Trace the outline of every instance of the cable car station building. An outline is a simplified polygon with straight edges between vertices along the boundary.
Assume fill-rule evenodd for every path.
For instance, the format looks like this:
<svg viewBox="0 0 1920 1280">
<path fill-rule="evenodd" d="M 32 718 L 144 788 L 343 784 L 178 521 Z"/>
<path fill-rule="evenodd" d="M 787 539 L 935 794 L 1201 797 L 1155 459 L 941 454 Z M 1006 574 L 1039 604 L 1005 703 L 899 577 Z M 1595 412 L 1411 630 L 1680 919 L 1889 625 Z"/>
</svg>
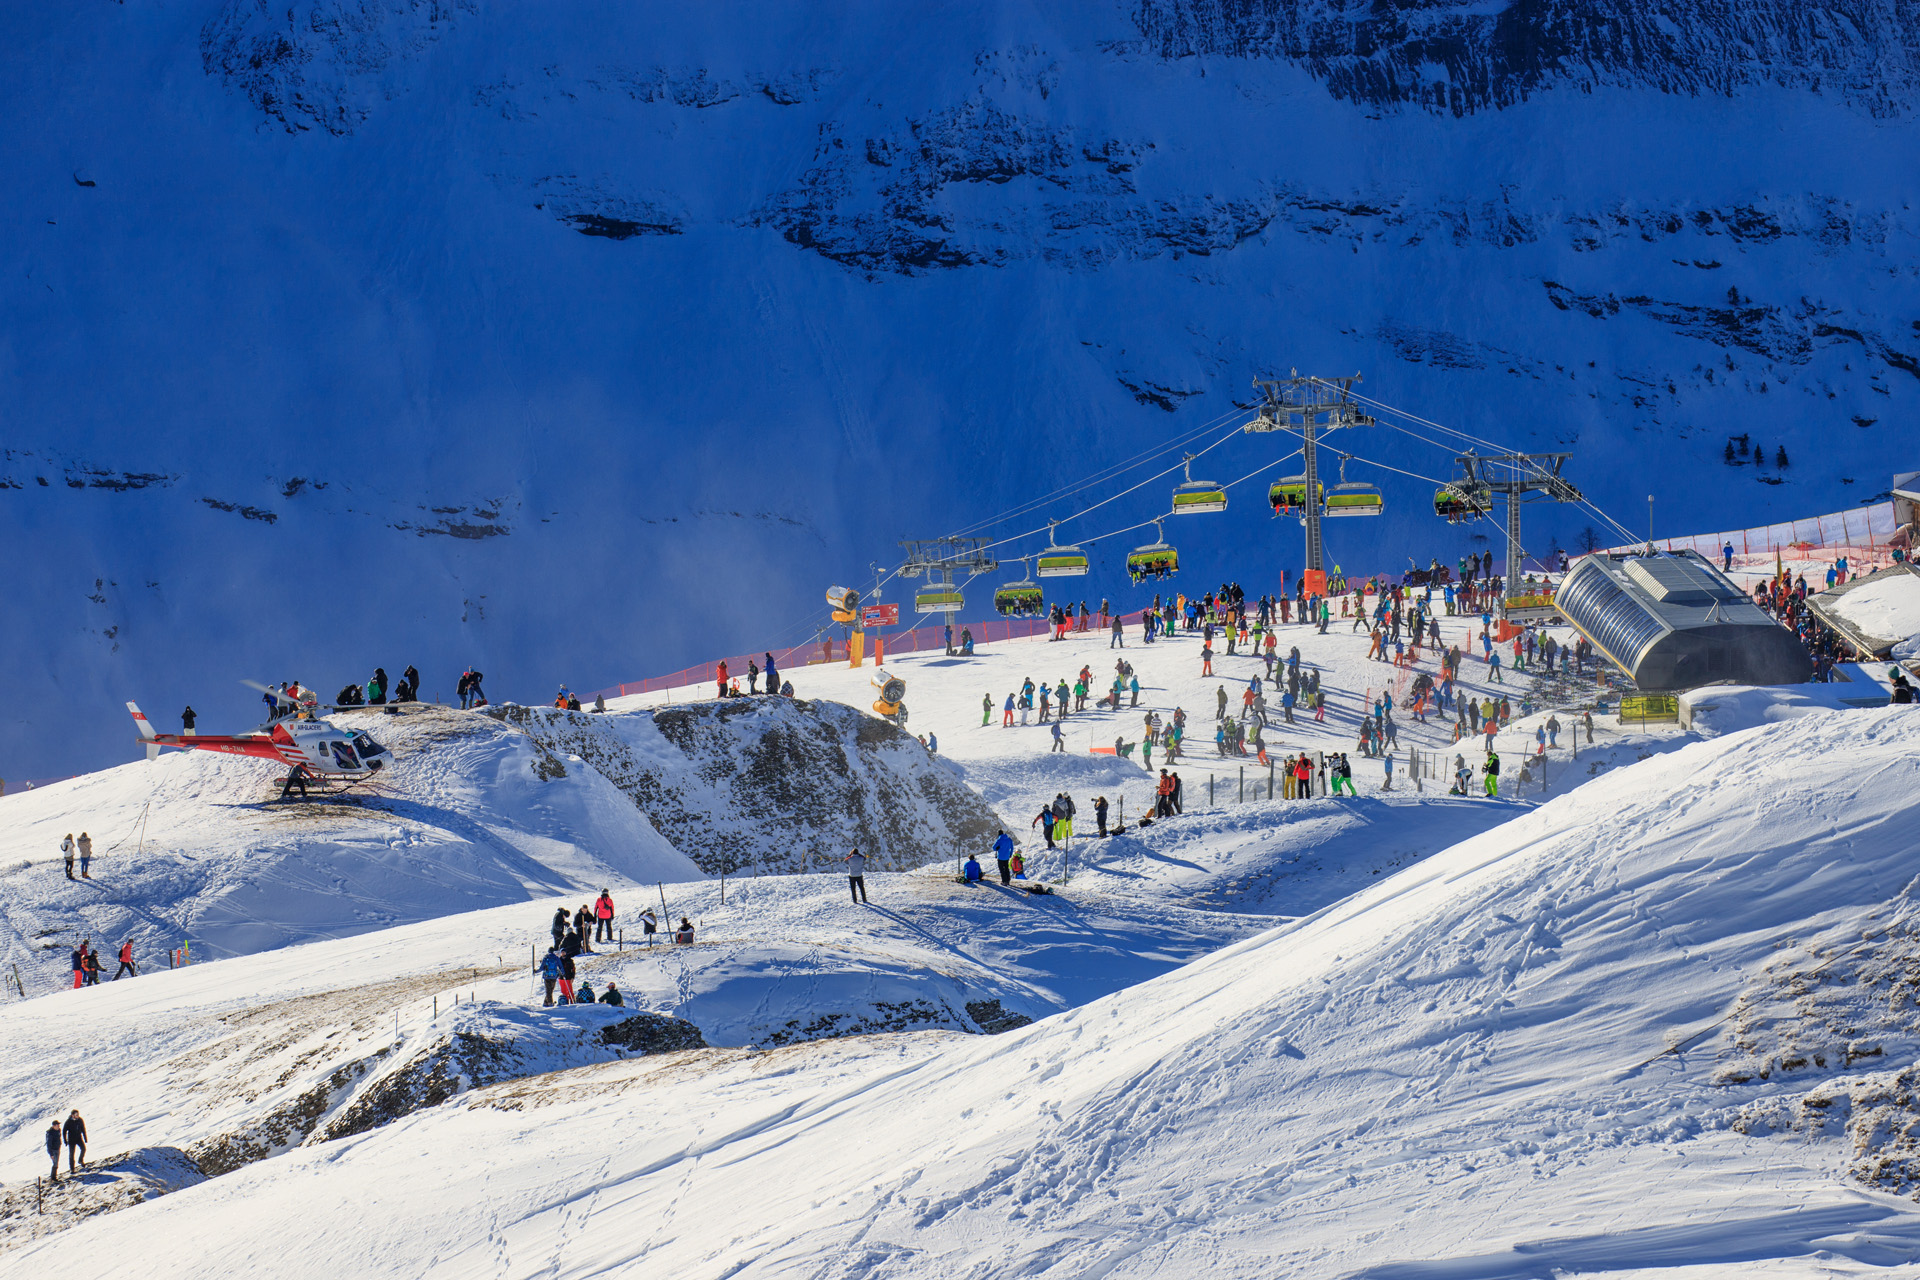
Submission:
<svg viewBox="0 0 1920 1280">
<path fill-rule="evenodd" d="M 1742 589 L 1697 552 L 1598 553 L 1581 558 L 1569 570 L 1555 598 L 1555 609 L 1643 691 L 1680 691 L 1716 683 L 1775 685 L 1806 683 L 1814 666 L 1798 637 L 1755 606 Z"/>
</svg>

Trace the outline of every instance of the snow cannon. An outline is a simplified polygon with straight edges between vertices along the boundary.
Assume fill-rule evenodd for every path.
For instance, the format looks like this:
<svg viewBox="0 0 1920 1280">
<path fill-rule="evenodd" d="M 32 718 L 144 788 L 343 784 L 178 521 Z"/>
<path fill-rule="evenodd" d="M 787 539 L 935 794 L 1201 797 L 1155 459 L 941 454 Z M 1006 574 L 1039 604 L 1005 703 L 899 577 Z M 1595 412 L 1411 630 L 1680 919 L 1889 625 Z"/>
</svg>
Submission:
<svg viewBox="0 0 1920 1280">
<path fill-rule="evenodd" d="M 856 624 L 859 618 L 860 597 L 858 592 L 836 585 L 829 588 L 826 593 L 826 599 L 832 610 L 833 622 L 851 625 Z"/>
<path fill-rule="evenodd" d="M 882 669 L 876 671 L 871 680 L 872 685 L 879 690 L 879 696 L 872 706 L 876 712 L 890 719 L 897 718 L 904 700 L 905 680 L 891 676 Z"/>
</svg>

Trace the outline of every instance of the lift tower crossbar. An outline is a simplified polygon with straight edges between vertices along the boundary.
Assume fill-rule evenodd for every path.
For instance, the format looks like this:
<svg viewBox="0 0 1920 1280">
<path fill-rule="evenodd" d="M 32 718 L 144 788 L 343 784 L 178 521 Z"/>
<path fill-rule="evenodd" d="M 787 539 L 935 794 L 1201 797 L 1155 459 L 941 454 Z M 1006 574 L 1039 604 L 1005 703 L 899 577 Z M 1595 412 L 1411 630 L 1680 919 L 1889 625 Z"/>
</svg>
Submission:
<svg viewBox="0 0 1920 1280">
<path fill-rule="evenodd" d="M 1507 498 L 1506 597 L 1513 597 L 1523 555 L 1521 540 L 1521 504 L 1528 494 L 1539 494 L 1552 501 L 1567 503 L 1583 501 L 1583 494 L 1560 474 L 1571 453 L 1515 454 L 1484 456 L 1469 452 L 1455 459 L 1466 478 L 1451 485 L 1471 501 L 1489 502 L 1493 494 L 1503 495 Z"/>
<path fill-rule="evenodd" d="M 1361 381 L 1360 374 L 1332 379 L 1298 375 L 1296 370 L 1288 379 L 1253 380 L 1262 397 L 1256 418 L 1241 427 L 1247 434 L 1286 431 L 1302 437 L 1306 491 L 1302 519 L 1306 529 L 1305 568 L 1309 571 L 1325 571 L 1321 529 L 1322 507 L 1317 468 L 1317 438 L 1322 433 L 1338 429 L 1374 425 L 1374 419 L 1361 412 L 1352 395 L 1352 387 Z"/>
</svg>

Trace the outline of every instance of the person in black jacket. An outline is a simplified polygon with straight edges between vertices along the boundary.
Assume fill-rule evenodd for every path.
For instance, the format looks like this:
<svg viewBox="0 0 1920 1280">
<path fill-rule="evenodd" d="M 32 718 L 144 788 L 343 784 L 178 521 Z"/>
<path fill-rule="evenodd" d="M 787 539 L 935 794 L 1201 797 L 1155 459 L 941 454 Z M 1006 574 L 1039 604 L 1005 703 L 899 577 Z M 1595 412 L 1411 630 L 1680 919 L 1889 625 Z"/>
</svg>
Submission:
<svg viewBox="0 0 1920 1280">
<path fill-rule="evenodd" d="M 557 909 L 551 924 L 551 932 L 554 946 L 558 947 L 570 927 L 571 914 L 564 906 Z"/>
<path fill-rule="evenodd" d="M 73 1109 L 63 1127 L 63 1134 L 68 1152 L 70 1174 L 76 1172 L 78 1167 L 84 1167 L 86 1163 L 87 1132 L 85 1123 L 78 1110 Z"/>
<path fill-rule="evenodd" d="M 189 704 L 181 714 L 183 736 L 196 736 L 196 714 Z"/>
<path fill-rule="evenodd" d="M 51 1161 L 51 1171 L 50 1178 L 53 1183 L 59 1183 L 58 1173 L 62 1142 L 62 1130 L 60 1122 L 57 1118 L 50 1123 L 45 1135 L 45 1145 Z"/>
</svg>

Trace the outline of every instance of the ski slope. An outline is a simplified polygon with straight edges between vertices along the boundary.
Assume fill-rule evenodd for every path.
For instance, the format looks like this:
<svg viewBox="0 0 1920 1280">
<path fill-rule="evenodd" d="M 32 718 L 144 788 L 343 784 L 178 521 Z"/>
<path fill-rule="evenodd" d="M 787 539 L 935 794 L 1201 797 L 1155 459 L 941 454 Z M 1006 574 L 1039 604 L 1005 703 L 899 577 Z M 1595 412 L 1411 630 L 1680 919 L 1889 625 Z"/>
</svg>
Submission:
<svg viewBox="0 0 1920 1280">
<path fill-rule="evenodd" d="M 612 1061 L 485 1089 L 356 1137 L 289 1152 L 0 1256 L 0 1276 L 110 1267 L 125 1275 L 591 1275 L 660 1268 L 675 1275 L 1313 1275 L 1369 1277 L 1883 1275 L 1920 1266 L 1920 1211 L 1897 1194 L 1906 1094 L 1893 1078 L 1920 1046 L 1898 993 L 1920 913 L 1909 893 L 1913 799 L 1920 787 L 1907 713 L 1894 708 L 1807 715 L 1631 764 L 1324 906 L 1158 976 L 998 1037 L 916 1034 Z M 45 1061 L 43 1036 L 140 1019 L 149 1039 L 179 1036 L 223 964 L 101 992 L 29 1002 L 0 1012 L 10 1075 Z M 322 945 L 334 980 L 419 960 L 419 938 L 400 933 Z M 294 961 L 309 947 L 261 959 L 251 1002 L 324 985 Z M 154 1142 L 166 1124 L 131 1077 L 113 1105 Z M 25 1123 L 8 1144 L 10 1177 L 30 1167 Z M 875 907 L 913 881 L 884 877 Z"/>
</svg>

